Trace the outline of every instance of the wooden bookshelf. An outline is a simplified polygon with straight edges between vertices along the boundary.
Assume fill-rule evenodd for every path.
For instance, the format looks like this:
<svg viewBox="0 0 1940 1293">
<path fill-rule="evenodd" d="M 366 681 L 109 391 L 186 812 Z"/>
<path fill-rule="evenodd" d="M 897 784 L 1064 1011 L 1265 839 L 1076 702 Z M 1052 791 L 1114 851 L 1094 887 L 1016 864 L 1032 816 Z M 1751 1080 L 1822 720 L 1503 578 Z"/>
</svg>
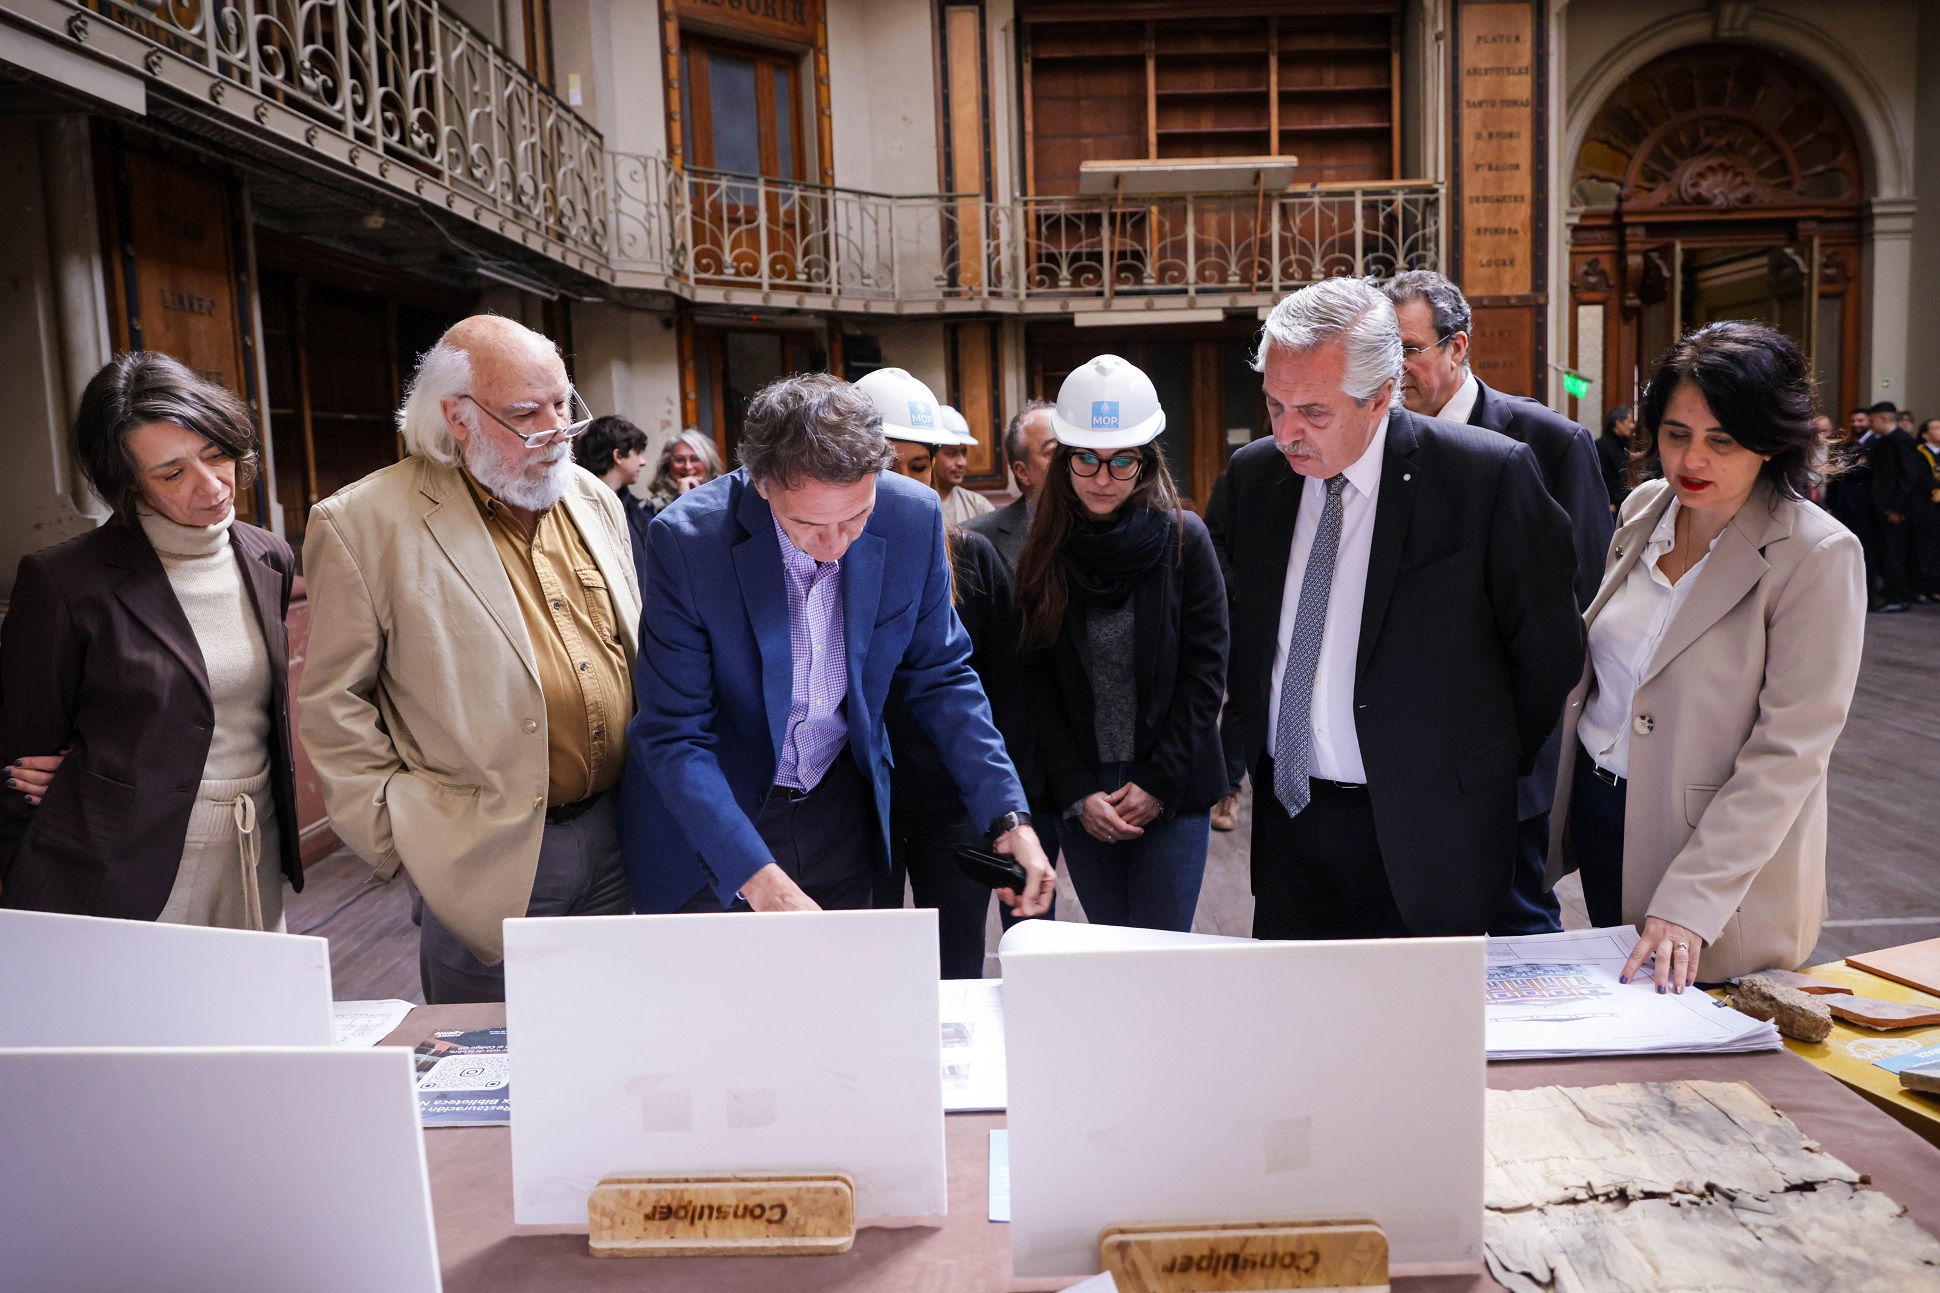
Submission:
<svg viewBox="0 0 1940 1293">
<path fill-rule="evenodd" d="M 1298 0 L 1225 12 L 1216 4 L 1084 4 L 1020 0 L 1028 191 L 1046 195 L 1076 193 L 1079 166 L 1085 161 L 1213 157 L 1237 153 L 1300 156 L 1299 182 L 1382 181 L 1399 175 L 1399 3 L 1379 0 L 1322 14 Z"/>
</svg>

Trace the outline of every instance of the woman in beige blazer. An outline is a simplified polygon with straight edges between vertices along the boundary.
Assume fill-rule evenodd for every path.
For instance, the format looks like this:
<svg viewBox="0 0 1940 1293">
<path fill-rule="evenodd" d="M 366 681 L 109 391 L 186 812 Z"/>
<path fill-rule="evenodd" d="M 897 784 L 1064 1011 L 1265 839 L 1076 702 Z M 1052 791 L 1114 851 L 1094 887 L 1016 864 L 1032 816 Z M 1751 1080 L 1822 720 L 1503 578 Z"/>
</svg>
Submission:
<svg viewBox="0 0 1940 1293">
<path fill-rule="evenodd" d="M 1583 677 L 1569 699 L 1552 825 L 1549 884 L 1580 866 L 1592 923 L 1641 925 L 1642 934 L 1623 973 L 1626 980 L 1649 961 L 1660 993 L 1763 969 L 1798 966 L 1814 946 L 1825 912 L 1826 773 L 1831 750 L 1846 721 L 1860 660 L 1866 602 L 1862 548 L 1850 532 L 1805 499 L 1825 454 L 1811 423 L 1814 393 L 1808 368 L 1791 341 L 1763 325 L 1723 321 L 1690 334 L 1676 345 L 1652 379 L 1634 436 L 1636 462 L 1661 464 L 1663 478 L 1644 485 L 1625 500 L 1599 592 L 1586 613 L 1589 649 Z"/>
</svg>

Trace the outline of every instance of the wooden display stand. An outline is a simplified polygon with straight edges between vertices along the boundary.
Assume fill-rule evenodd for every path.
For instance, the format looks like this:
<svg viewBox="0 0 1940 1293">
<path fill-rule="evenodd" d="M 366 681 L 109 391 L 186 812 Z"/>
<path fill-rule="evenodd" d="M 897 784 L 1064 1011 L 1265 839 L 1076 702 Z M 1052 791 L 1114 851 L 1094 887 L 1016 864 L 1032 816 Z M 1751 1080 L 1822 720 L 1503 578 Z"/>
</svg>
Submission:
<svg viewBox="0 0 1940 1293">
<path fill-rule="evenodd" d="M 1113 1275 L 1120 1293 L 1226 1293 L 1239 1290 L 1388 1289 L 1388 1247 L 1382 1227 L 1368 1218 L 1329 1221 L 1202 1223 L 1140 1223 L 1109 1226 L 1099 1237 L 1100 1267 Z"/>
<path fill-rule="evenodd" d="M 592 1255 L 605 1257 L 826 1255 L 849 1251 L 856 1235 L 853 1180 L 841 1173 L 740 1173 L 715 1175 L 662 1176 L 619 1174 L 605 1176 L 588 1198 L 589 1248 Z"/>
</svg>

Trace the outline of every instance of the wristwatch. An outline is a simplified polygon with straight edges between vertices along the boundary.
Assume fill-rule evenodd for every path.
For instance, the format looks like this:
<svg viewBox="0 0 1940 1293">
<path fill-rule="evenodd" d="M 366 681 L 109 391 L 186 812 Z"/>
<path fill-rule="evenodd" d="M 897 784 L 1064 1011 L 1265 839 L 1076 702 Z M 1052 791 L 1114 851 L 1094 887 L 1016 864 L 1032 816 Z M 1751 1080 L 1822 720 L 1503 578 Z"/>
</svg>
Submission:
<svg viewBox="0 0 1940 1293">
<path fill-rule="evenodd" d="M 987 838 L 993 842 L 1018 827 L 1031 825 L 1032 818 L 1028 812 L 1009 812 L 994 820 L 987 831 Z"/>
</svg>

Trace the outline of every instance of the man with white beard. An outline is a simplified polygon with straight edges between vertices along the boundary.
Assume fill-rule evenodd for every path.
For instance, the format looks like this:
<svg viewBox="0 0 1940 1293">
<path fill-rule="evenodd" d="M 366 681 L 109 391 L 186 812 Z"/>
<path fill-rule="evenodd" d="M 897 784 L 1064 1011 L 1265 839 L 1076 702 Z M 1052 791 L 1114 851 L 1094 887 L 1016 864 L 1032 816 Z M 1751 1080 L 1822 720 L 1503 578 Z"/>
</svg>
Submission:
<svg viewBox="0 0 1940 1293">
<path fill-rule="evenodd" d="M 312 628 L 299 694 L 299 734 L 321 778 L 332 825 L 384 882 L 406 872 L 417 889 L 421 979 L 427 1003 L 503 1000 L 502 921 L 508 917 L 622 913 L 631 909 L 620 861 L 615 798 L 625 758 L 640 600 L 624 514 L 612 489 L 573 462 L 570 443 L 591 421 L 551 340 L 501 316 L 475 316 L 457 323 L 421 359 L 397 418 L 408 456 L 339 491 L 312 508 L 303 552 Z"/>
</svg>

